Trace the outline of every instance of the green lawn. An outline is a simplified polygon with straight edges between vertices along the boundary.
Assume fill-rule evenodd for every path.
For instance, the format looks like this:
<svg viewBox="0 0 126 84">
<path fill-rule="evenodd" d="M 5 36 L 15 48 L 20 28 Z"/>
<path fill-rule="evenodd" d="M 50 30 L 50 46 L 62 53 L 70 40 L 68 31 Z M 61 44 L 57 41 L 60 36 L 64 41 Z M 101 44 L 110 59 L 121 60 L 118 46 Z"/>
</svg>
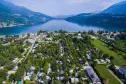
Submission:
<svg viewBox="0 0 126 84">
<path fill-rule="evenodd" d="M 101 50 L 102 52 L 111 56 L 114 56 L 115 58 L 114 63 L 117 65 L 126 65 L 126 60 L 122 57 L 124 56 L 119 55 L 115 52 L 109 49 L 107 45 L 99 40 L 95 39 L 92 41 L 92 45 L 93 43 L 94 45 L 95 46 Z"/>
<path fill-rule="evenodd" d="M 120 83 L 115 77 L 111 75 L 111 73 L 107 70 L 106 65 L 96 65 L 95 70 L 96 68 L 96 70 L 99 74 L 101 78 L 107 78 L 109 83 L 110 84 L 120 84 Z"/>
<path fill-rule="evenodd" d="M 117 40 L 116 43 L 118 48 L 125 50 L 126 50 L 126 40 Z"/>
</svg>

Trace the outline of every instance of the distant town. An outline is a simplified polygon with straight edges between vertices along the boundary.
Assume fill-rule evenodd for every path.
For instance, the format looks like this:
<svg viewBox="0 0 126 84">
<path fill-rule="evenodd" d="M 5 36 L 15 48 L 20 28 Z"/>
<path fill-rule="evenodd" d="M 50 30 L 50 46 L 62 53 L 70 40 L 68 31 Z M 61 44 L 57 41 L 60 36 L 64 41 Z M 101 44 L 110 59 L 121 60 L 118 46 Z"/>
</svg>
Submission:
<svg viewBox="0 0 126 84">
<path fill-rule="evenodd" d="M 19 35 L 12 35 L 0 36 L 0 84 L 125 84 L 126 82 L 126 32 L 115 32 L 101 31 L 95 32 L 92 30 L 87 31 L 89 32 L 69 32 L 61 30 L 59 31 L 51 32 L 43 31 L 39 31 L 36 34 L 30 33 Z"/>
<path fill-rule="evenodd" d="M 14 23 L 13 21 L 9 23 L 7 22 L 0 22 L 0 28 L 5 28 L 10 27 L 23 26 L 24 26 L 24 24 Z"/>
</svg>

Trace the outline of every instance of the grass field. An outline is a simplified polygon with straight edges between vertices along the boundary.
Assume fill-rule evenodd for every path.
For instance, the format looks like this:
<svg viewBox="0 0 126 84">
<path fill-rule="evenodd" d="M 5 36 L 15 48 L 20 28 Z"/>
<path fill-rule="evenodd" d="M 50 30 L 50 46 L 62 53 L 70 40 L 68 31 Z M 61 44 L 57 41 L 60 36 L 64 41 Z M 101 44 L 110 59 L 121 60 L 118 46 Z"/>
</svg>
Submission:
<svg viewBox="0 0 126 84">
<path fill-rule="evenodd" d="M 126 50 L 126 40 L 117 40 L 116 43 L 118 48 L 124 50 Z"/>
<path fill-rule="evenodd" d="M 95 70 L 96 68 L 96 70 L 99 74 L 101 78 L 107 78 L 109 83 L 110 84 L 120 84 L 120 83 L 115 77 L 111 75 L 111 73 L 107 70 L 106 65 L 96 65 Z"/>
<path fill-rule="evenodd" d="M 119 55 L 115 52 L 109 49 L 107 45 L 99 40 L 95 39 L 93 41 L 92 39 L 92 44 L 95 44 L 93 45 L 102 51 L 102 52 L 111 56 L 114 56 L 115 60 L 114 58 L 114 63 L 117 65 L 121 65 L 119 66 L 124 65 L 126 65 L 126 60 L 122 57 L 124 56 Z"/>
</svg>

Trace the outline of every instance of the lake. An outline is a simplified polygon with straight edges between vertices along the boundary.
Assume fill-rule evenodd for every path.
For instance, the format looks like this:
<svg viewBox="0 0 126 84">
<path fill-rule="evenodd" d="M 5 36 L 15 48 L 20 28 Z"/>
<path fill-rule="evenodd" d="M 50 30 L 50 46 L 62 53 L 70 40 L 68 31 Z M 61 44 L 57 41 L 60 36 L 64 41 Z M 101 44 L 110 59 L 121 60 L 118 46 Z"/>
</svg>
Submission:
<svg viewBox="0 0 126 84">
<path fill-rule="evenodd" d="M 96 31 L 100 30 L 115 31 L 121 31 L 126 30 L 125 28 L 108 28 L 98 27 L 94 26 L 96 27 L 92 26 L 83 26 L 73 23 L 68 22 L 64 20 L 54 20 L 50 21 L 44 24 L 34 26 L 20 27 L 5 28 L 0 28 L 0 35 L 15 35 L 20 34 L 31 33 L 35 33 L 39 31 L 40 30 L 46 30 L 50 32 L 51 31 L 62 30 L 60 29 L 65 30 L 71 32 L 85 31 L 92 30 Z"/>
</svg>

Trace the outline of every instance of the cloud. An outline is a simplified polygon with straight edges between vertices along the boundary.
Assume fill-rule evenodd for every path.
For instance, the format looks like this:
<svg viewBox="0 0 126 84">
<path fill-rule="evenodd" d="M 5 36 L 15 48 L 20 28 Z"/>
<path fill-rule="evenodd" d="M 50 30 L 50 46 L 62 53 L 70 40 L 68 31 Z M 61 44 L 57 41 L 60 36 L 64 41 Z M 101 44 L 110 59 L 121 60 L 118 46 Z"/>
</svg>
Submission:
<svg viewBox="0 0 126 84">
<path fill-rule="evenodd" d="M 27 7 L 27 8 L 32 10 L 34 11 L 41 12 L 45 14 L 53 16 L 58 15 L 66 15 L 73 14 L 86 13 L 91 12 L 104 10 L 105 9 L 111 5 L 118 2 L 125 1 L 123 0 L 7 0 L 10 1 L 18 5 Z"/>
</svg>

